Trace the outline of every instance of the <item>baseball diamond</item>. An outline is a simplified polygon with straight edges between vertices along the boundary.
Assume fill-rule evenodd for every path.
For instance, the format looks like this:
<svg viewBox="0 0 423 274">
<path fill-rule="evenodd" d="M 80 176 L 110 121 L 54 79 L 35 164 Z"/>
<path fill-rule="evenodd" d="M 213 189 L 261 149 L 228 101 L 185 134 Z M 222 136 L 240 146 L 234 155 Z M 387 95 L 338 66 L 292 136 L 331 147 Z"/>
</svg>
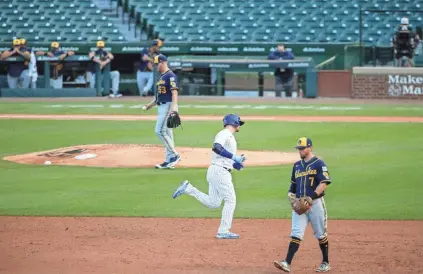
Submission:
<svg viewBox="0 0 423 274">
<path fill-rule="evenodd" d="M 0 2 L 0 274 L 92 273 L 203 274 L 336 273 L 423 273 L 423 168 L 423 17 L 422 0 L 336 0 L 314 1 L 272 0 L 178 0 L 8 0 Z"/>
<path fill-rule="evenodd" d="M 77 120 L 67 119 L 61 108 L 47 108 L 54 116 L 32 115 L 52 102 L 30 102 L 1 101 L 3 111 L 19 110 L 23 103 L 26 113 L 0 120 L 2 156 L 0 170 L 2 177 L 0 207 L 0 215 L 13 215 L 0 217 L 1 235 L 0 249 L 9 251 L 7 258 L 0 254 L 3 269 L 21 273 L 44 273 L 46 269 L 59 269 L 63 273 L 72 273 L 77 269 L 82 269 L 137 272 L 142 266 L 146 273 L 190 272 L 219 273 L 268 273 L 273 271 L 272 260 L 284 259 L 291 229 L 303 241 L 290 266 L 291 271 L 327 270 L 322 262 L 311 230 L 304 230 L 306 222 L 283 220 L 294 216 L 285 195 L 291 183 L 286 178 L 293 175 L 296 180 L 319 174 L 314 169 L 293 171 L 291 165 L 299 159 L 292 145 L 298 134 L 311 132 L 316 155 L 327 163 L 334 181 L 325 191 L 325 203 L 328 209 L 327 222 L 327 239 L 331 241 L 330 270 L 342 273 L 359 272 L 365 267 L 381 273 L 394 271 L 419 272 L 423 267 L 419 259 L 422 240 L 420 234 L 422 217 L 419 202 L 418 178 L 421 174 L 417 166 L 409 162 L 410 157 L 417 161 L 423 160 L 418 152 L 420 124 L 410 119 L 407 123 L 393 123 L 393 117 L 385 117 L 377 106 L 369 105 L 365 113 L 382 113 L 380 117 L 368 117 L 366 123 L 360 123 L 358 115 L 346 125 L 335 116 L 334 122 L 329 122 L 328 116 L 318 123 L 319 116 L 307 122 L 310 117 L 292 116 L 293 120 L 285 119 L 263 120 L 245 116 L 246 124 L 236 139 L 247 158 L 244 169 L 231 173 L 237 197 L 232 229 L 241 238 L 218 244 L 213 241 L 222 211 L 202 207 L 193 198 L 180 196 L 177 202 L 170 197 L 178 183 L 187 179 L 201 192 L 208 189 L 203 169 L 189 168 L 189 161 L 199 167 L 209 167 L 211 158 L 210 136 L 221 130 L 222 116 L 210 119 L 207 108 L 196 109 L 196 119 L 184 123 L 184 129 L 178 130 L 178 152 L 183 156 L 179 166 L 168 172 L 151 169 L 152 165 L 137 166 L 137 161 L 151 157 L 152 164 L 162 157 L 166 147 L 158 145 L 158 138 L 150 132 L 156 121 L 156 116 L 141 116 L 149 119 L 125 119 L 126 115 L 109 115 L 102 121 L 95 118 L 100 113 L 108 113 L 108 108 L 96 109 L 97 115 L 87 115 L 89 109 L 77 108 L 74 113 L 86 114 Z M 312 209 L 317 219 L 326 216 L 325 211 L 318 213 L 319 203 L 312 201 Z M 409 189 L 396 188 L 397 182 L 405 179 L 411 184 Z M 266 137 L 263 143 L 262 129 L 271 129 L 273 138 Z M 367 199 L 367 193 L 379 193 L 382 186 L 385 190 L 383 196 L 374 195 L 372 199 Z M 92 218 L 95 216 L 126 216 L 147 218 Z M 78 160 L 75 156 L 93 154 L 98 157 Z M 111 145 L 74 145 L 96 143 L 100 140 Z M 374 165 L 377 169 L 363 169 L 363 163 Z M 396 258 L 403 258 L 407 263 L 394 264 Z M 286 151 L 280 154 L 268 154 L 264 151 Z M 354 179 L 359 169 L 362 178 L 358 181 Z M 406 174 L 397 170 L 407 164 Z M 380 172 L 386 175 L 386 180 L 379 181 Z M 14 158 L 25 165 L 8 162 Z M 62 99 L 59 104 L 76 104 Z M 100 251 L 103 255 L 94 258 L 92 254 Z M 120 162 L 134 167 L 127 170 Z M 180 260 L 181 256 L 190 257 L 190 261 Z M 124 108 L 120 111 L 131 113 L 131 108 Z M 55 253 L 49 257 L 47 266 L 45 254 Z M 396 241 L 403 241 L 405 246 L 397 246 Z M 20 215 L 57 217 L 20 217 Z M 408 115 L 418 115 L 417 108 Z M 68 161 L 72 166 L 58 166 Z M 398 235 L 409 234 L 410 240 Z M 299 216 L 312 217 L 308 212 Z M 104 170 L 100 165 L 113 167 Z M 302 110 L 291 111 L 291 116 Z M 210 179 L 209 188 L 215 182 Z M 169 263 L 162 265 L 166 257 Z M 25 134 L 36 131 L 37 135 Z M 21 154 L 37 151 L 26 156 Z M 28 252 L 33 255 L 21 257 Z M 70 247 L 64 251 L 63 245 Z"/>
</svg>

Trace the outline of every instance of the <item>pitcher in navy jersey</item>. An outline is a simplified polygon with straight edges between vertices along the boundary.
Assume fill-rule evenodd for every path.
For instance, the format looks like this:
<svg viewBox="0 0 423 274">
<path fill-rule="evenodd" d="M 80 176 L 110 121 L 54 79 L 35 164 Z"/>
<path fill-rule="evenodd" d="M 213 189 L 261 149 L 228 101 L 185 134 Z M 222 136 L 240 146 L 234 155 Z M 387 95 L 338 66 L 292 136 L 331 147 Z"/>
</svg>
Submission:
<svg viewBox="0 0 423 274">
<path fill-rule="evenodd" d="M 156 84 L 157 86 L 157 92 L 155 96 L 155 100 L 144 106 L 144 109 L 148 110 L 157 105 L 158 107 L 158 117 L 155 129 L 156 135 L 161 139 L 165 146 L 166 150 L 166 156 L 165 161 L 161 164 L 157 164 L 155 167 L 159 169 L 163 169 L 174 168 L 181 158 L 177 151 L 176 153 L 173 135 L 173 130 L 167 127 L 167 119 L 172 111 L 178 111 L 178 89 L 179 89 L 177 77 L 168 67 L 166 56 L 161 54 L 154 57 L 154 64 L 156 64 L 158 72 L 161 74 Z"/>
<path fill-rule="evenodd" d="M 326 188 L 331 182 L 327 167 L 324 161 L 313 155 L 312 150 L 312 142 L 309 138 L 303 137 L 299 139 L 296 147 L 300 153 L 301 160 L 295 163 L 293 167 L 290 186 L 288 196 L 291 201 L 296 198 L 304 197 L 308 197 L 312 199 L 311 208 L 303 214 L 299 215 L 293 210 L 292 213 L 292 221 L 291 240 L 287 254 L 286 259 L 282 261 L 275 261 L 274 266 L 286 272 L 290 272 L 291 263 L 293 258 L 299 247 L 304 235 L 304 233 L 309 222 L 311 223 L 315 237 L 318 241 L 322 254 L 322 262 L 315 272 L 326 272 L 330 270 L 328 255 L 327 220 L 327 213 L 324 198 Z"/>
</svg>

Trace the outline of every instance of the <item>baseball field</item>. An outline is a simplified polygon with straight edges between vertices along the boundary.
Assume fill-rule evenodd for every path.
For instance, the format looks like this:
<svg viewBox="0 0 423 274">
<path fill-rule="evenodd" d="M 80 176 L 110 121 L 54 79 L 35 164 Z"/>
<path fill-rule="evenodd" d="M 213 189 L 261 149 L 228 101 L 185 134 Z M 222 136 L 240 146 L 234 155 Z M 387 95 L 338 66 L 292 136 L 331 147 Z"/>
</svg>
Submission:
<svg viewBox="0 0 423 274">
<path fill-rule="evenodd" d="M 404 102 L 333 100 L 315 100 L 182 98 L 180 108 L 183 128 L 175 129 L 175 143 L 182 151 L 182 160 L 175 170 L 157 170 L 153 168 L 162 158 L 164 149 L 154 132 L 156 109 L 144 113 L 140 107 L 150 99 L 132 98 L 112 101 L 104 98 L 82 99 L 28 99 L 0 100 L 0 273 L 280 273 L 272 264 L 273 260 L 284 259 L 289 241 L 291 211 L 286 195 L 290 182 L 291 165 L 297 158 L 295 147 L 298 137 L 307 136 L 313 140 L 315 154 L 324 159 L 329 169 L 333 183 L 329 185 L 325 196 L 329 219 L 328 232 L 332 273 L 423 273 L 423 237 L 423 104 Z M 233 174 L 237 200 L 233 230 L 241 235 L 240 240 L 218 240 L 214 239 L 222 209 L 209 210 L 192 198 L 184 195 L 174 201 L 171 196 L 181 181 L 188 179 L 203 191 L 207 191 L 206 170 L 214 136 L 221 128 L 223 115 L 232 112 L 239 114 L 247 122 L 236 136 L 239 150 L 245 150 L 247 158 L 246 168 Z M 312 273 L 321 260 L 319 247 L 309 227 L 305 238 L 293 262 L 293 273 Z M 96 157 L 78 160 L 74 156 L 90 153 Z"/>
</svg>

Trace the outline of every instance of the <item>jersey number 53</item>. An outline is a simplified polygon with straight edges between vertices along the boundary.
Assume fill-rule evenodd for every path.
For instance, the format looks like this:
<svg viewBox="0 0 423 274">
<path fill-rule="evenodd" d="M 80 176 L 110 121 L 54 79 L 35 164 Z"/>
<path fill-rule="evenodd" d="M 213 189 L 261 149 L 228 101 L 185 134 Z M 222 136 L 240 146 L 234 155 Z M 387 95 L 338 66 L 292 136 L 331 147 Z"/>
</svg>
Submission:
<svg viewBox="0 0 423 274">
<path fill-rule="evenodd" d="M 166 92 L 166 87 L 164 86 L 159 86 L 158 89 L 158 93 L 161 94 L 165 94 Z"/>
</svg>

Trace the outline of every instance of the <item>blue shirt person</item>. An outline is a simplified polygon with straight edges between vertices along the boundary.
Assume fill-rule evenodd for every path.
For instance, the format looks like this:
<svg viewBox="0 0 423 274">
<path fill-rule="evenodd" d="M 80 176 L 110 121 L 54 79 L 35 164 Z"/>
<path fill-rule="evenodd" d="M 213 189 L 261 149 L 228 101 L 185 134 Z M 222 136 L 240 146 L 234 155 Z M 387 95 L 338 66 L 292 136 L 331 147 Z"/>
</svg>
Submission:
<svg viewBox="0 0 423 274">
<path fill-rule="evenodd" d="M 283 96 L 284 97 L 286 96 L 291 97 L 292 95 L 293 77 L 294 73 L 292 69 L 288 68 L 282 69 L 284 68 L 277 68 L 274 73 L 275 77 L 275 92 L 277 97 Z M 295 57 L 292 52 L 285 49 L 285 45 L 281 43 L 278 45 L 276 50 L 271 52 L 268 56 L 267 60 L 293 60 Z"/>
</svg>

